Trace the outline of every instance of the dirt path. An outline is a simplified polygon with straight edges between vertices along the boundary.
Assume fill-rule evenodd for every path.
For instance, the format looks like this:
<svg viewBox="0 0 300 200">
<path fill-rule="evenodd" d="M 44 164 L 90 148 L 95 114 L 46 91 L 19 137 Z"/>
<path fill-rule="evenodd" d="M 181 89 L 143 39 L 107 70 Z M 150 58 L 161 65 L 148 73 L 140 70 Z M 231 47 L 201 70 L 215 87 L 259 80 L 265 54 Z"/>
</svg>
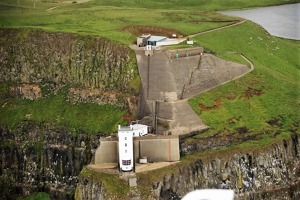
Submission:
<svg viewBox="0 0 300 200">
<path fill-rule="evenodd" d="M 91 1 L 89 0 L 76 0 L 72 1 L 65 1 L 61 3 L 57 6 L 52 7 L 46 10 L 46 12 L 49 12 L 57 8 L 68 5 L 73 4 L 73 2 L 76 2 L 76 4 L 80 4 L 85 3 Z"/>
<path fill-rule="evenodd" d="M 194 34 L 189 35 L 188 37 L 191 38 L 204 34 L 210 33 L 216 31 L 232 27 L 242 24 L 248 20 L 244 20 L 233 24 L 232 24 L 217 28 L 210 30 L 205 31 Z"/>
</svg>

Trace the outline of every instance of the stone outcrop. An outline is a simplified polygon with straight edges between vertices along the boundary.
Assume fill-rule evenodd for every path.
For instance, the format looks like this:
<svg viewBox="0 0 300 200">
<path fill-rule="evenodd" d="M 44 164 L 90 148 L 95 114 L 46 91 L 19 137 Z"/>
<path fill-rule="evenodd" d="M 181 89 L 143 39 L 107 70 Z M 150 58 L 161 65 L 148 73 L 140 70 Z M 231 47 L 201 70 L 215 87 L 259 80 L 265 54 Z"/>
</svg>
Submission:
<svg viewBox="0 0 300 200">
<path fill-rule="evenodd" d="M 77 188 L 76 191 L 75 199 L 104 199 L 109 199 L 108 195 L 106 193 L 105 188 L 103 185 L 103 184 L 92 181 L 90 180 L 91 179 L 87 180 L 83 178 L 80 178 L 80 183 Z"/>
<path fill-rule="evenodd" d="M 32 100 L 37 99 L 42 97 L 42 94 L 40 86 L 36 84 L 21 84 L 17 86 L 14 86 L 10 87 L 10 94 L 13 96 L 17 96 L 24 99 L 28 99 Z"/>
<path fill-rule="evenodd" d="M 247 130 L 243 130 L 247 128 L 245 127 L 240 127 L 238 130 L 238 135 L 233 132 L 218 132 L 212 135 L 198 138 L 193 138 L 193 140 L 189 140 L 189 137 L 191 137 L 195 135 L 202 133 L 199 131 L 194 132 L 189 135 L 184 135 L 180 136 L 180 155 L 183 156 L 192 154 L 198 152 L 203 152 L 203 151 L 215 149 L 223 147 L 227 147 L 231 145 L 234 145 L 249 141 L 261 140 L 263 138 L 264 132 L 253 134 L 243 134 L 242 130 L 243 131 L 249 131 Z M 277 132 L 274 131 L 274 133 L 267 133 L 273 136 L 272 137 L 276 137 Z"/>
<path fill-rule="evenodd" d="M 138 100 L 136 96 L 132 96 L 127 94 L 108 91 L 104 91 L 99 89 L 95 89 L 75 88 L 70 88 L 68 94 L 68 100 L 73 103 L 83 102 L 86 103 L 96 103 L 100 105 L 107 104 L 113 104 L 118 106 L 129 111 L 129 113 L 134 114 L 137 108 L 137 102 Z"/>
<path fill-rule="evenodd" d="M 50 193 L 53 199 L 73 199 L 76 185 L 78 181 L 78 176 L 83 167 L 91 162 L 93 158 L 93 154 L 98 145 L 98 141 L 99 135 L 92 135 L 78 130 L 72 132 L 63 127 L 56 127 L 50 124 L 43 124 L 39 125 L 29 122 L 25 122 L 13 131 L 2 127 L 0 129 L 0 150 L 1 154 L 0 161 L 0 185 L 3 190 L 0 190 L 0 195 L 5 199 L 15 199 L 17 195 L 25 195 L 30 194 L 35 191 L 44 191 Z"/>
<path fill-rule="evenodd" d="M 0 29 L 0 80 L 24 83 L 52 83 L 56 85 L 63 85 L 68 84 L 82 87 L 97 88 L 103 90 L 110 90 L 126 92 L 133 92 L 130 86 L 130 82 L 137 77 L 138 71 L 135 62 L 135 57 L 130 55 L 130 50 L 127 46 L 111 42 L 106 39 L 65 33 L 54 33 L 37 30 Z"/>
</svg>

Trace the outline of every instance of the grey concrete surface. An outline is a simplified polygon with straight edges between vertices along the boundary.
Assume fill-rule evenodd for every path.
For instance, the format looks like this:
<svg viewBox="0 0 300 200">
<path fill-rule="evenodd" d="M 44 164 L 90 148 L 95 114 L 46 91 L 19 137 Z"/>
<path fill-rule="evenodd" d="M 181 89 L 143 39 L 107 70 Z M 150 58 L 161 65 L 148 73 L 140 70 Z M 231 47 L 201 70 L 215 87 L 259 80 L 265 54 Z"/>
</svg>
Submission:
<svg viewBox="0 0 300 200">
<path fill-rule="evenodd" d="M 247 66 L 222 59 L 210 54 L 205 54 L 202 56 L 201 63 L 198 69 L 196 66 L 192 71 L 192 75 L 189 81 L 185 86 L 183 97 L 184 99 L 193 97 L 198 94 L 200 94 L 213 88 L 233 80 L 252 70 Z"/>
<path fill-rule="evenodd" d="M 196 131 L 206 129 L 207 127 L 199 117 L 193 110 L 186 100 L 182 100 L 184 101 L 177 101 L 172 103 L 174 108 L 175 108 L 174 115 L 175 115 L 174 120 L 170 120 L 170 127 L 169 131 L 174 135 L 181 135 L 186 133 L 190 133 Z"/>
<path fill-rule="evenodd" d="M 118 163 L 118 143 L 115 139 L 115 141 L 100 141 L 100 144 L 95 153 L 95 164 L 110 163 Z"/>
<path fill-rule="evenodd" d="M 169 162 L 173 161 L 177 161 L 180 159 L 179 144 L 179 138 L 177 137 L 164 136 L 163 138 L 150 137 L 146 138 L 141 137 L 134 141 L 136 143 L 140 146 L 139 156 L 137 157 L 146 157 L 148 160 L 148 162 L 163 162 L 167 161 Z"/>
</svg>

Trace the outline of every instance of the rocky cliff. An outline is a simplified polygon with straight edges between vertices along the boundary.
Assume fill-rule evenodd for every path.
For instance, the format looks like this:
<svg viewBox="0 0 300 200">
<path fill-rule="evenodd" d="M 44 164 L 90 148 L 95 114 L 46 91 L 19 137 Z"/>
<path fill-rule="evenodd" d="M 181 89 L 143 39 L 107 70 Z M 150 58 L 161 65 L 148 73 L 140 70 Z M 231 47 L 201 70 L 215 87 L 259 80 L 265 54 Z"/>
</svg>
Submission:
<svg viewBox="0 0 300 200">
<path fill-rule="evenodd" d="M 78 176 L 83 167 L 92 161 L 93 157 L 93 151 L 97 148 L 99 135 L 92 135 L 82 131 L 70 131 L 63 127 L 56 127 L 50 124 L 37 124 L 30 122 L 25 122 L 13 131 L 2 127 L 0 129 L 0 150 L 1 154 L 0 161 L 0 182 L 1 188 L 0 193 L 3 199 L 14 199 L 19 195 L 25 195 L 30 194 L 34 191 L 44 191 L 50 193 L 53 199 L 73 199 L 76 185 L 78 181 Z"/>
<path fill-rule="evenodd" d="M 299 199 L 300 195 L 300 164 L 299 153 L 300 147 L 299 143 L 300 139 L 298 135 L 294 134 L 290 139 L 284 139 L 272 145 L 262 149 L 239 150 L 239 148 L 234 148 L 230 150 L 225 150 L 209 151 L 195 154 L 187 157 L 180 163 L 170 167 L 148 172 L 148 173 L 137 174 L 138 179 L 137 182 L 138 185 L 137 190 L 141 199 L 179 199 L 187 193 L 196 189 L 211 188 L 216 188 L 233 189 L 236 195 L 236 199 L 270 199 L 274 200 L 291 199 Z M 99 193 L 103 192 L 102 196 L 105 195 L 107 199 L 118 199 L 112 196 L 107 196 L 103 182 L 81 177 L 77 187 L 78 199 L 82 196 L 88 197 L 88 199 L 101 199 Z"/>
<path fill-rule="evenodd" d="M 0 80 L 27 83 L 52 83 L 58 85 L 68 84 L 75 85 L 82 87 L 97 88 L 104 90 L 113 90 L 125 92 L 130 91 L 130 83 L 137 75 L 137 69 L 134 56 L 130 56 L 130 49 L 126 46 L 120 44 L 116 44 L 102 38 L 91 37 L 65 33 L 54 33 L 34 30 L 0 29 Z"/>
<path fill-rule="evenodd" d="M 34 100 L 47 97 L 48 94 L 54 95 L 62 88 L 68 88 L 66 100 L 75 103 L 79 102 L 103 104 L 114 104 L 134 115 L 136 110 L 137 98 L 139 86 L 138 72 L 134 53 L 125 45 L 117 44 L 103 38 L 75 34 L 47 32 L 39 30 L 9 29 L 0 29 L 0 84 L 9 83 L 10 87 L 0 92 L 1 101 L 4 109 L 7 100 L 11 98 L 18 98 Z M 83 167 L 92 161 L 93 149 L 97 147 L 99 135 L 47 122 L 39 123 L 30 121 L 20 122 L 13 129 L 5 124 L 0 124 L 0 153 L 0 196 L 6 199 L 14 199 L 21 194 L 29 194 L 35 191 L 44 191 L 50 193 L 53 199 L 73 199 L 76 185 L 78 181 L 78 176 Z M 8 117 L 0 114 L 1 118 Z"/>
<path fill-rule="evenodd" d="M 243 196 L 247 199 L 298 199 L 300 186 L 299 182 L 300 170 L 299 150 L 300 150 L 298 135 L 293 135 L 290 140 L 284 140 L 265 149 L 248 151 L 246 152 L 236 150 L 232 151 L 224 152 L 219 155 L 216 153 L 208 158 L 203 159 L 194 156 L 194 161 L 189 165 L 179 168 L 179 172 L 166 175 L 163 179 L 154 183 L 152 189 L 154 195 L 156 199 L 169 199 L 170 195 L 181 196 L 190 191 L 200 188 L 219 188 L 234 189 L 240 200 Z M 272 191 L 278 191 L 276 194 Z"/>
</svg>

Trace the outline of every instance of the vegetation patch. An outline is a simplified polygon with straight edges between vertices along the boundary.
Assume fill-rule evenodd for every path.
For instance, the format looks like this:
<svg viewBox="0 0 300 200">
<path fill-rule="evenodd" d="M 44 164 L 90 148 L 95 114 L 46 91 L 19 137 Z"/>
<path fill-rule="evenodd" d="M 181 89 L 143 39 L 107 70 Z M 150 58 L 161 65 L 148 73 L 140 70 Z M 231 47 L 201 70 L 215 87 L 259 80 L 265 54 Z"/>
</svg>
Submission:
<svg viewBox="0 0 300 200">
<path fill-rule="evenodd" d="M 32 193 L 30 196 L 20 197 L 16 200 L 49 200 L 51 199 L 49 194 L 48 194 L 44 192 L 36 192 Z"/>
<path fill-rule="evenodd" d="M 93 103 L 79 103 L 73 104 L 67 101 L 65 89 L 61 89 L 56 95 L 51 94 L 46 97 L 33 100 L 22 99 L 15 97 L 5 98 L 0 100 L 1 105 L 0 110 L 1 115 L 0 124 L 12 128 L 16 128 L 20 122 L 30 120 L 38 123 L 45 122 L 61 125 L 68 127 L 71 129 L 79 129 L 94 133 L 110 134 L 111 133 L 117 131 L 118 124 L 124 124 L 124 120 L 122 120 L 122 116 L 126 113 L 126 111 L 117 106 L 108 104 L 100 105 Z"/>
<path fill-rule="evenodd" d="M 130 27 L 140 27 L 143 29 L 147 27 L 154 27 L 156 33 L 162 33 L 171 31 L 182 35 L 186 35 L 212 29 L 232 23 L 231 20 L 237 19 L 229 16 L 224 16 L 218 13 L 214 13 L 199 11 L 201 9 L 196 9 L 192 11 L 188 10 L 176 10 L 176 6 L 172 5 L 173 11 L 169 6 L 164 9 L 158 6 L 159 9 L 149 9 L 153 5 L 161 4 L 163 2 L 152 2 L 150 1 L 146 4 L 148 9 L 141 9 L 141 4 L 135 1 L 109 1 L 105 2 L 101 1 L 90 1 L 84 4 L 65 4 L 63 7 L 52 3 L 37 1 L 34 9 L 32 0 L 19 1 L 19 5 L 14 1 L 5 0 L 0 2 L 0 8 L 3 12 L 0 13 L 1 27 L 21 27 L 47 30 L 53 32 L 66 32 L 79 33 L 83 35 L 91 35 L 103 37 L 118 43 L 129 44 L 136 40 L 136 35 Z M 5 9 L 9 5 L 11 9 Z M 130 7 L 126 7 L 127 2 Z M 115 7 L 108 7 L 110 5 Z"/>
<path fill-rule="evenodd" d="M 245 100 L 249 100 L 251 97 L 255 96 L 259 96 L 263 94 L 263 90 L 261 89 L 256 89 L 249 87 L 249 88 L 245 90 L 244 94 L 244 98 Z"/>
<path fill-rule="evenodd" d="M 108 195 L 117 199 L 126 199 L 128 198 L 129 190 L 129 186 L 127 181 L 123 179 L 120 179 L 119 175 L 100 172 L 96 172 L 87 168 L 88 167 L 84 167 L 81 172 L 80 174 L 80 178 L 82 179 L 86 179 L 93 182 L 94 183 L 98 183 L 104 187 L 107 192 Z M 76 200 L 76 196 L 75 194 L 75 198 Z"/>
<path fill-rule="evenodd" d="M 236 96 L 234 93 L 230 92 L 229 94 L 228 92 L 227 99 L 229 100 L 233 100 L 237 97 Z"/>
<path fill-rule="evenodd" d="M 279 116 L 274 118 L 267 121 L 268 124 L 274 127 L 281 127 L 282 125 L 281 118 L 280 114 Z"/>
<path fill-rule="evenodd" d="M 246 127 L 249 131 L 245 134 L 250 134 L 264 132 L 271 130 L 273 126 L 271 121 L 280 116 L 281 134 L 288 132 L 292 129 L 299 133 L 299 129 L 294 125 L 299 123 L 300 116 L 298 111 L 299 109 L 299 104 L 297 100 L 299 96 L 299 79 L 296 77 L 299 72 L 299 61 L 297 53 L 299 50 L 299 42 L 282 39 L 270 36 L 262 28 L 251 22 L 247 21 L 241 25 L 207 34 L 194 38 L 197 42 L 201 44 L 207 49 L 213 49 L 218 56 L 220 52 L 241 52 L 254 63 L 254 71 L 241 78 L 188 100 L 190 104 L 203 121 L 212 128 L 206 134 L 213 134 L 219 131 L 229 130 L 231 132 L 236 132 L 239 127 Z M 218 109 L 202 109 L 198 106 L 201 104 L 207 107 L 216 106 L 212 99 L 220 99 L 223 105 Z M 270 133 L 269 137 L 274 136 Z M 227 56 L 233 56 L 231 53 Z"/>
<path fill-rule="evenodd" d="M 208 110 L 217 109 L 221 107 L 222 105 L 222 103 L 220 99 L 216 99 L 214 102 L 214 105 L 212 106 L 206 106 L 202 104 L 199 104 L 199 108 L 202 110 Z"/>
</svg>

